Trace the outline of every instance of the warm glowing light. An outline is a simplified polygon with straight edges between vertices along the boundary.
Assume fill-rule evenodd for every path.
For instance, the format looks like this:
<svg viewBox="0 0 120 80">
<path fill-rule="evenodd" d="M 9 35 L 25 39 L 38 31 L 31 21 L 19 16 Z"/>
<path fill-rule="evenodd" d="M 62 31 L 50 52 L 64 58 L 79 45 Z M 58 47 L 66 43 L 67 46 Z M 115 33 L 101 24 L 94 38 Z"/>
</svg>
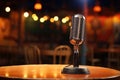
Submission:
<svg viewBox="0 0 120 80">
<path fill-rule="evenodd" d="M 50 22 L 53 23 L 54 22 L 54 18 L 50 18 Z"/>
<path fill-rule="evenodd" d="M 24 12 L 24 17 L 28 18 L 27 17 L 29 16 L 29 13 L 28 12 Z"/>
<path fill-rule="evenodd" d="M 69 22 L 69 26 L 73 25 L 71 24 L 73 23 Z"/>
<path fill-rule="evenodd" d="M 101 7 L 98 5 L 93 8 L 94 12 L 100 12 L 101 11 Z"/>
<path fill-rule="evenodd" d="M 37 77 L 36 74 L 33 74 L 33 78 L 36 78 Z"/>
<path fill-rule="evenodd" d="M 41 72 L 40 75 L 42 78 L 44 74 Z"/>
<path fill-rule="evenodd" d="M 46 15 L 42 17 L 46 20 L 47 20 L 50 18 Z"/>
<path fill-rule="evenodd" d="M 28 77 L 27 73 L 22 76 L 25 78 L 27 78 Z"/>
<path fill-rule="evenodd" d="M 59 17 L 58 16 L 54 16 L 54 21 L 58 21 L 59 19 Z"/>
<path fill-rule="evenodd" d="M 5 73 L 5 76 L 8 77 L 9 77 L 9 73 Z"/>
<path fill-rule="evenodd" d="M 120 21 L 118 16 L 114 16 L 113 18 L 113 22 L 116 24 L 120 23 Z"/>
<path fill-rule="evenodd" d="M 27 70 L 25 70 L 23 76 L 23 78 L 27 78 L 28 77 L 28 73 Z"/>
<path fill-rule="evenodd" d="M 5 9 L 6 12 L 10 12 L 11 10 L 9 6 L 8 5 Z"/>
<path fill-rule="evenodd" d="M 36 14 L 32 14 L 32 18 L 38 15 L 36 15 Z"/>
<path fill-rule="evenodd" d="M 38 16 L 36 14 L 32 14 L 32 17 L 34 21 L 37 21 L 38 20 Z"/>
<path fill-rule="evenodd" d="M 66 23 L 67 22 L 65 18 L 63 18 L 62 21 L 62 23 Z"/>
<path fill-rule="evenodd" d="M 34 8 L 34 9 L 39 10 L 43 9 L 42 8 L 42 7 L 41 3 L 35 3 Z"/>
<path fill-rule="evenodd" d="M 55 79 L 57 77 L 57 73 L 55 73 L 53 75 Z"/>
<path fill-rule="evenodd" d="M 42 23 L 46 20 L 44 18 L 40 18 L 40 22 Z"/>
<path fill-rule="evenodd" d="M 66 21 L 69 21 L 71 19 L 67 16 L 65 17 Z"/>
</svg>

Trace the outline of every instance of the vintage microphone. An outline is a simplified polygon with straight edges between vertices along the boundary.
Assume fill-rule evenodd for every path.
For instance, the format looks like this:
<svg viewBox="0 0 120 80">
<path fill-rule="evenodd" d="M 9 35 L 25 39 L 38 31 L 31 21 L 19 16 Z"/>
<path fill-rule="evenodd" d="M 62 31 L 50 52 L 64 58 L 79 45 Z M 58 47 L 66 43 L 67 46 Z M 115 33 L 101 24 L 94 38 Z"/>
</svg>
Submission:
<svg viewBox="0 0 120 80">
<path fill-rule="evenodd" d="M 62 73 L 65 74 L 89 74 L 89 70 L 85 67 L 79 67 L 79 47 L 84 41 L 85 27 L 85 17 L 83 15 L 79 14 L 75 14 L 72 18 L 72 26 L 70 30 L 70 42 L 74 47 L 73 62 L 73 67 L 67 66 L 63 68 Z"/>
</svg>

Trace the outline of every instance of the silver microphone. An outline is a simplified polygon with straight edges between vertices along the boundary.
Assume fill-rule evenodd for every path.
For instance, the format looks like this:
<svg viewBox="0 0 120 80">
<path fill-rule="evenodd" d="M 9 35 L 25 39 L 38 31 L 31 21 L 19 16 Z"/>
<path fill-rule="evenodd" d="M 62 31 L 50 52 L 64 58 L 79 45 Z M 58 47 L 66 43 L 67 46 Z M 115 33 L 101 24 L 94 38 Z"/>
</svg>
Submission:
<svg viewBox="0 0 120 80">
<path fill-rule="evenodd" d="M 70 31 L 70 43 L 74 45 L 78 45 L 82 44 L 82 43 L 84 40 L 85 24 L 85 17 L 83 15 L 79 14 L 75 14 L 72 18 L 72 25 Z"/>
<path fill-rule="evenodd" d="M 79 67 L 79 45 L 81 45 L 83 43 L 84 39 L 85 25 L 85 17 L 83 15 L 79 14 L 75 14 L 72 18 L 72 26 L 70 30 L 71 30 L 70 33 L 70 43 L 73 44 L 74 48 L 73 46 L 74 51 L 73 58 L 73 67 L 64 67 L 62 73 L 67 74 L 89 74 L 89 70 L 88 69 L 84 67 L 83 69 L 83 67 Z"/>
</svg>

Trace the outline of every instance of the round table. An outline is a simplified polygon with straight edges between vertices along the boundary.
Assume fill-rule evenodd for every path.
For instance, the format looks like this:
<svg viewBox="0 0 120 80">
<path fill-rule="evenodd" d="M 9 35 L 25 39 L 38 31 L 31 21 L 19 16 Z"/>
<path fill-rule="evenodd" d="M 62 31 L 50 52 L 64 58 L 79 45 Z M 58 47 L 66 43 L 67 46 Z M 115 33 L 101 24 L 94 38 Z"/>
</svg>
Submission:
<svg viewBox="0 0 120 80">
<path fill-rule="evenodd" d="M 64 74 L 61 73 L 62 69 L 67 65 L 56 65 L 52 64 L 54 65 L 50 64 L 35 64 L 33 65 L 22 65 L 10 66 L 6 66 L 0 67 L 0 79 L 3 80 L 50 80 L 48 79 L 53 80 L 59 80 L 63 79 L 68 80 L 74 80 L 78 79 L 76 80 L 80 79 L 78 80 L 85 79 L 108 79 L 117 78 L 114 80 L 118 79 L 119 80 L 120 78 L 120 71 L 108 68 L 95 66 L 84 66 L 80 65 L 80 67 L 85 67 L 89 69 L 90 73 L 90 74 Z"/>
</svg>

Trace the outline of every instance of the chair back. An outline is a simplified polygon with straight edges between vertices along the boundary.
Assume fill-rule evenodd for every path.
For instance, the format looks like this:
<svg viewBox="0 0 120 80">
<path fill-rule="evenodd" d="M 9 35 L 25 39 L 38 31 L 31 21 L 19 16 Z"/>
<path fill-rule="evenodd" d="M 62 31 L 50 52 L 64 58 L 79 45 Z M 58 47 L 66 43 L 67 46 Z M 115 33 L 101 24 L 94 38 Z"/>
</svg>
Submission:
<svg viewBox="0 0 120 80">
<path fill-rule="evenodd" d="M 94 55 L 95 55 L 94 49 L 95 51 L 94 46 L 90 45 L 87 45 L 87 59 L 89 64 L 90 62 L 90 65 L 98 65 L 96 64 L 100 62 L 100 59 L 95 57 Z"/>
<path fill-rule="evenodd" d="M 28 45 L 30 46 L 26 46 L 24 47 L 25 55 L 26 63 L 29 64 L 37 64 L 41 63 L 41 59 L 40 50 L 37 46 L 33 45 Z"/>
<path fill-rule="evenodd" d="M 54 50 L 53 63 L 55 64 L 59 63 L 57 64 L 68 64 L 69 62 L 70 57 L 71 53 L 71 48 L 69 46 L 65 45 L 59 45 L 61 46 L 57 46 Z M 63 62 L 63 60 L 64 60 L 64 61 Z"/>
<path fill-rule="evenodd" d="M 120 69 L 120 46 L 118 45 L 110 45 L 108 51 L 108 67 L 115 68 L 116 68 Z M 113 64 L 114 64 L 114 65 L 113 66 Z"/>
</svg>

